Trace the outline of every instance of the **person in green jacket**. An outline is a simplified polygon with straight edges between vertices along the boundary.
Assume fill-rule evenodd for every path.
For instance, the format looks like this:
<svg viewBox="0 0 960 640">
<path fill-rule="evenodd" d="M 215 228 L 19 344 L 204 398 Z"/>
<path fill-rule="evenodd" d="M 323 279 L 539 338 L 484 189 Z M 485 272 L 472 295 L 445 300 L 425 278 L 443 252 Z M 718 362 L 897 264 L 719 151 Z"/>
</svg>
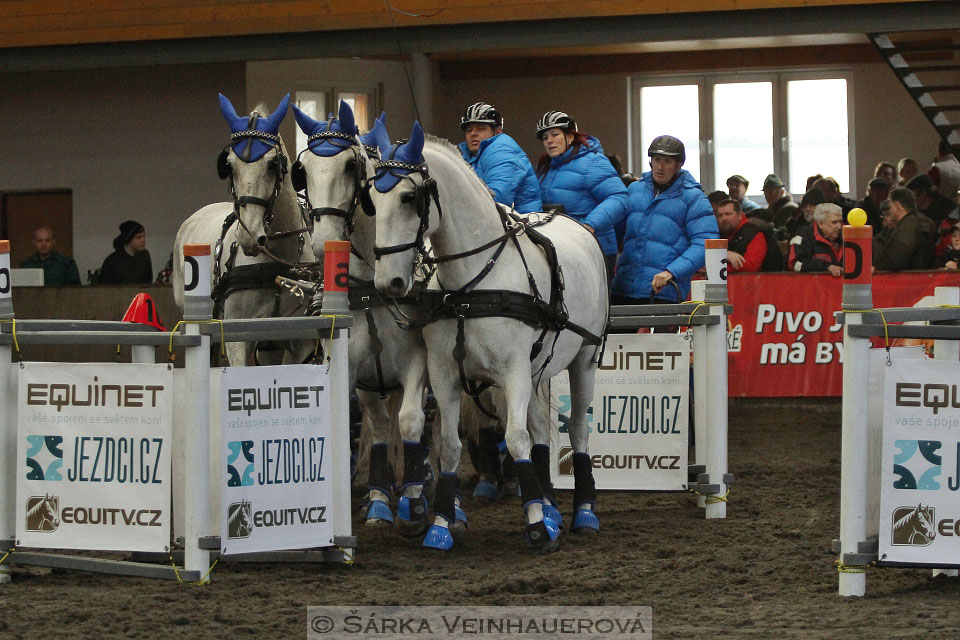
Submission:
<svg viewBox="0 0 960 640">
<path fill-rule="evenodd" d="M 36 253 L 27 258 L 20 264 L 20 268 L 43 268 L 45 285 L 81 285 L 78 268 L 74 260 L 54 250 L 56 242 L 52 230 L 47 227 L 40 227 L 35 230 L 33 243 Z"/>
</svg>

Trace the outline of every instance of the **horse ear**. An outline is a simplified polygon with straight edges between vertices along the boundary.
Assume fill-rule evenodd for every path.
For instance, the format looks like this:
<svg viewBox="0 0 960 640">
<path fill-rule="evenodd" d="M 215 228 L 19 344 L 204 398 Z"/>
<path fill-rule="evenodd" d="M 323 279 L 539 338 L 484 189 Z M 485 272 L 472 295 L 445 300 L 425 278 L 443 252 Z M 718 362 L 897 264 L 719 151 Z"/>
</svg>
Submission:
<svg viewBox="0 0 960 640">
<path fill-rule="evenodd" d="M 235 108 L 227 97 L 220 93 L 218 93 L 221 114 L 230 126 L 232 131 L 239 131 L 246 128 L 246 118 L 240 117 L 236 112 Z"/>
<path fill-rule="evenodd" d="M 301 131 L 309 136 L 315 133 L 323 126 L 317 121 L 299 109 L 296 105 L 292 105 L 294 112 L 296 121 Z"/>
<path fill-rule="evenodd" d="M 341 99 L 339 109 L 340 130 L 344 133 L 354 135 L 359 133 L 355 120 L 354 112 L 346 101 Z"/>
<path fill-rule="evenodd" d="M 381 122 L 385 127 L 386 123 L 386 115 L 385 111 L 382 111 L 380 115 L 377 119 L 377 121 Z"/>
<path fill-rule="evenodd" d="M 422 152 L 424 144 L 424 133 L 419 122 L 420 121 L 415 121 L 412 128 L 409 141 L 406 145 L 408 149 L 409 157 L 418 159 L 422 157 Z"/>
<path fill-rule="evenodd" d="M 377 121 L 379 122 L 375 122 L 374 127 L 371 131 L 373 135 L 376 146 L 380 149 L 381 154 L 385 154 L 391 146 L 390 138 L 386 127 L 383 122 Z"/>
<path fill-rule="evenodd" d="M 281 101 L 276 110 L 269 115 L 266 119 L 271 132 L 275 132 L 279 130 L 279 127 L 286 115 L 289 107 L 290 94 L 288 92 Z"/>
</svg>

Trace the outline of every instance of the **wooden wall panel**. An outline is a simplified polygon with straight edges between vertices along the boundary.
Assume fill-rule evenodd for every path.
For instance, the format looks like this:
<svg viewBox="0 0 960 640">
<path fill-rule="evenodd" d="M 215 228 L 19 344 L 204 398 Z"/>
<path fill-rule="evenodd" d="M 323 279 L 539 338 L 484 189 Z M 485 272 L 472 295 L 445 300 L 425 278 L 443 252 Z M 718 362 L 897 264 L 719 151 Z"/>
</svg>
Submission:
<svg viewBox="0 0 960 640">
<path fill-rule="evenodd" d="M 441 25 L 564 18 L 639 15 L 804 7 L 885 4 L 890 0 L 685 0 L 681 3 L 674 0 L 393 0 L 394 11 L 389 12 L 383 0 L 7 0 L 0 3 L 0 48 L 108 42 L 114 42 L 370 28 Z M 900 0 L 904 2 L 930 2 L 926 0 Z"/>
</svg>

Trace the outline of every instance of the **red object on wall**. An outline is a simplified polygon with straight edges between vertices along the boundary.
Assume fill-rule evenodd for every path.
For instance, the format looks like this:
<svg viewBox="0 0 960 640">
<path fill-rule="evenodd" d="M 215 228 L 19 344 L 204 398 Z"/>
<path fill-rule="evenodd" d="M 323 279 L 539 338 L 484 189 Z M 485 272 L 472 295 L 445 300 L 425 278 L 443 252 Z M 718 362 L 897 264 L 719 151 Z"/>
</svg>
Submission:
<svg viewBox="0 0 960 640">
<path fill-rule="evenodd" d="M 147 293 L 140 293 L 135 296 L 122 319 L 122 322 L 135 323 L 150 326 L 162 332 L 166 331 L 163 325 L 155 304 L 152 298 Z"/>
<path fill-rule="evenodd" d="M 841 396 L 843 329 L 835 323 L 834 312 L 840 310 L 843 279 L 824 274 L 765 273 L 761 274 L 732 274 L 728 279 L 729 299 L 735 310 L 728 320 L 729 396 L 736 397 Z M 878 273 L 873 276 L 873 304 L 875 308 L 934 306 L 933 295 L 936 286 L 960 286 L 960 272 L 926 271 L 922 272 Z M 874 339 L 874 346 L 883 347 L 884 339 Z M 892 341 L 891 347 L 905 344 L 903 340 Z"/>
</svg>

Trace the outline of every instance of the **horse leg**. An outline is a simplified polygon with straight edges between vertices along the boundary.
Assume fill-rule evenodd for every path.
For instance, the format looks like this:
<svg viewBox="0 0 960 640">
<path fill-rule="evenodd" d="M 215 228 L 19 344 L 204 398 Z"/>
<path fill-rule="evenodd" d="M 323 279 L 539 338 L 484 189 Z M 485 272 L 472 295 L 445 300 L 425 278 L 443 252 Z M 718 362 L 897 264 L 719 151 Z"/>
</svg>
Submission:
<svg viewBox="0 0 960 640">
<path fill-rule="evenodd" d="M 543 507 L 544 517 L 552 520 L 558 527 L 562 527 L 562 516 L 557 508 L 558 502 L 556 492 L 551 480 L 550 469 L 550 431 L 551 425 L 549 419 L 549 381 L 542 381 L 537 386 L 528 406 L 528 430 L 534 443 L 531 450 L 531 459 L 544 496 Z"/>
<path fill-rule="evenodd" d="M 568 427 L 571 445 L 574 450 L 573 456 L 574 478 L 575 482 L 573 503 L 574 515 L 571 530 L 575 533 L 596 534 L 599 530 L 599 521 L 594 512 L 596 493 L 591 461 L 588 451 L 588 428 L 586 420 L 587 410 L 593 398 L 596 367 L 594 360 L 595 347 L 586 347 L 581 349 L 568 368 L 571 394 L 571 409 Z"/>
<path fill-rule="evenodd" d="M 390 422 L 385 400 L 380 398 L 377 393 L 358 389 L 357 394 L 369 425 L 372 444 L 370 449 L 368 485 L 369 489 L 369 502 L 365 518 L 365 524 L 374 526 L 393 522 L 393 515 L 389 504 L 392 493 L 388 470 L 388 453 L 386 428 Z"/>
<path fill-rule="evenodd" d="M 428 502 L 423 493 L 428 463 L 428 451 L 421 442 L 424 424 L 423 396 L 426 385 L 426 363 L 422 350 L 413 350 L 402 375 L 403 392 L 398 417 L 399 427 L 403 442 L 403 456 L 404 460 L 403 483 L 397 507 L 397 525 L 402 535 L 419 536 L 428 528 Z"/>
<path fill-rule="evenodd" d="M 513 456 L 524 502 L 523 507 L 527 517 L 527 524 L 525 534 L 530 546 L 537 551 L 546 553 L 556 550 L 559 546 L 559 531 L 552 520 L 545 520 L 543 514 L 543 491 L 531 459 L 531 441 L 527 426 L 528 415 L 531 405 L 532 382 L 530 376 L 529 363 L 523 362 L 504 363 L 504 374 L 501 382 L 506 401 L 506 440 L 509 452 Z"/>
<path fill-rule="evenodd" d="M 250 356 L 252 349 L 252 344 L 244 342 L 225 342 L 224 349 L 229 366 L 248 366 Z"/>
<path fill-rule="evenodd" d="M 450 550 L 454 544 L 450 529 L 458 520 L 457 469 L 459 465 L 462 447 L 459 436 L 460 411 L 461 396 L 459 386 L 459 378 L 455 372 L 448 372 L 454 375 L 438 375 L 436 381 L 432 381 L 441 422 L 440 451 L 440 467 L 441 471 L 436 490 L 434 510 L 434 521 L 423 542 L 424 547 L 442 550 Z M 431 371 L 444 372 L 443 360 L 435 364 L 431 358 Z"/>
<path fill-rule="evenodd" d="M 471 461 L 477 473 L 478 480 L 472 496 L 480 504 L 489 504 L 497 500 L 498 494 L 498 481 L 500 462 L 499 441 L 496 419 L 486 414 L 494 408 L 491 399 L 492 393 L 487 392 L 476 399 L 463 393 L 460 427 L 462 439 L 466 439 Z"/>
</svg>

